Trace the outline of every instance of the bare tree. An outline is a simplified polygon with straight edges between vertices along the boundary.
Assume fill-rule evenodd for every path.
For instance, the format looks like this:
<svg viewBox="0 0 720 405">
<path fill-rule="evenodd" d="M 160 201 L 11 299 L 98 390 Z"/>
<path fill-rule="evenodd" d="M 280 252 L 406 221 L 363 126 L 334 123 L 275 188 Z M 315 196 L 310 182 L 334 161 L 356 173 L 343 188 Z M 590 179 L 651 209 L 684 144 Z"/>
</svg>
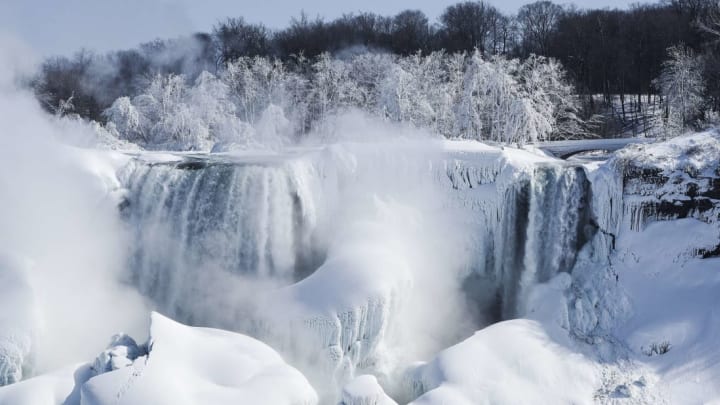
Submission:
<svg viewBox="0 0 720 405">
<path fill-rule="evenodd" d="M 268 54 L 270 49 L 270 31 L 262 25 L 255 25 L 246 23 L 243 18 L 229 18 L 225 21 L 215 26 L 213 30 L 213 36 L 216 42 L 217 54 L 216 64 L 218 65 L 232 61 L 242 56 L 263 56 Z"/>
<path fill-rule="evenodd" d="M 517 18 L 522 30 L 523 44 L 527 53 L 535 53 L 541 55 L 547 55 L 551 44 L 552 36 L 556 29 L 559 20 L 563 13 L 562 7 L 549 1 L 539 1 L 534 3 L 528 4 L 520 8 Z"/>
<path fill-rule="evenodd" d="M 449 51 L 469 51 L 476 48 L 482 53 L 485 53 L 491 30 L 492 22 L 500 13 L 495 7 L 483 1 L 473 2 L 469 1 L 449 6 L 440 17 L 446 37 L 446 41 L 445 48 Z"/>
<path fill-rule="evenodd" d="M 419 51 L 423 51 L 427 49 L 430 36 L 430 29 L 427 17 L 422 11 L 416 10 L 405 10 L 396 15 L 392 21 L 392 47 L 395 52 L 405 55 Z"/>
<path fill-rule="evenodd" d="M 708 8 L 707 12 L 700 16 L 699 17 L 697 22 L 699 27 L 704 31 L 711 34 L 716 37 L 720 41 L 720 1 L 716 1 L 711 4 Z"/>
</svg>

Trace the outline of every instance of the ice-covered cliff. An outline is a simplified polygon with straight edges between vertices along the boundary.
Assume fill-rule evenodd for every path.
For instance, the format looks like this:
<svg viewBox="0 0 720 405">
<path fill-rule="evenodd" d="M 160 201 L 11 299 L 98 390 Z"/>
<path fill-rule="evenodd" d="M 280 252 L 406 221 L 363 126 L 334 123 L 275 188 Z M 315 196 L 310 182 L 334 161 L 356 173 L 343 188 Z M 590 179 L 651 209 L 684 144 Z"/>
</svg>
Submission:
<svg viewBox="0 0 720 405">
<path fill-rule="evenodd" d="M 708 403 L 720 398 L 716 382 L 720 376 L 720 354 L 716 343 L 720 335 L 720 320 L 717 315 L 720 263 L 716 253 L 720 235 L 717 186 L 720 175 L 720 137 L 713 131 L 622 150 L 606 162 L 588 164 L 585 168 L 592 193 L 589 226 L 594 229 L 587 243 L 581 248 L 570 273 L 554 275 L 549 282 L 532 285 L 522 297 L 527 301 L 523 316 L 535 320 L 501 322 L 479 331 L 472 337 L 442 352 L 431 361 L 410 368 L 405 377 L 404 398 L 418 404 L 547 402 L 554 403 Z"/>
</svg>

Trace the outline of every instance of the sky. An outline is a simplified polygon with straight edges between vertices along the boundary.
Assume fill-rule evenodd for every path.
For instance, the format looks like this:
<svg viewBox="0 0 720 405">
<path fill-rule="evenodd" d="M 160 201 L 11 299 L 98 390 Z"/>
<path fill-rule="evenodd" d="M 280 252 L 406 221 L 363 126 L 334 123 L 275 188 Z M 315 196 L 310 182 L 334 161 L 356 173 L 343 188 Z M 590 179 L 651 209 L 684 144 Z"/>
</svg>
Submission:
<svg viewBox="0 0 720 405">
<path fill-rule="evenodd" d="M 40 56 L 69 55 L 82 47 L 101 52 L 116 49 L 125 49 L 156 38 L 172 38 L 200 31 L 209 32 L 218 20 L 231 16 L 242 16 L 249 22 L 262 23 L 271 28 L 282 28 L 302 11 L 311 17 L 319 16 L 329 19 L 351 12 L 370 11 L 384 15 L 392 15 L 404 9 L 420 9 L 434 22 L 447 6 L 460 0 L 365 0 L 361 2 L 333 0 L 107 0 L 0 0 L 0 35 L 10 36 L 25 42 Z M 575 4 L 582 8 L 624 8 L 636 0 L 574 0 Z M 488 0 L 504 13 L 514 13 L 522 5 L 531 0 Z"/>
</svg>

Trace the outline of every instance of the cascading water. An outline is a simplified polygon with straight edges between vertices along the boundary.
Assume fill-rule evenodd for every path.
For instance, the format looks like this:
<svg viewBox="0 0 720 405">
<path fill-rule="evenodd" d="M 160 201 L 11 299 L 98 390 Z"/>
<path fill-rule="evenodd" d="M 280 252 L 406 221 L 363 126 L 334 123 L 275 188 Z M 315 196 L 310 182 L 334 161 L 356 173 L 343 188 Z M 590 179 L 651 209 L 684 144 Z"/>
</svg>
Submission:
<svg viewBox="0 0 720 405">
<path fill-rule="evenodd" d="M 574 266 L 577 255 L 586 242 L 590 240 L 595 230 L 591 223 L 591 189 L 583 167 L 566 167 L 559 165 L 537 167 L 530 182 L 530 197 L 525 249 L 523 253 L 522 273 L 520 277 L 519 292 L 519 303 L 527 294 L 527 290 L 536 284 L 546 282 L 560 272 L 570 272 Z M 515 309 L 521 314 L 523 310 L 522 304 Z"/>
<path fill-rule="evenodd" d="M 515 177 L 509 182 L 499 181 L 499 172 L 492 181 L 498 183 L 493 202 L 475 205 L 483 207 L 476 215 L 484 217 L 477 223 L 478 231 L 482 233 L 479 249 L 480 257 L 474 265 L 475 269 L 468 279 L 466 289 L 470 295 L 487 297 L 489 291 L 494 291 L 495 301 L 484 299 L 486 318 L 497 321 L 523 315 L 523 298 L 534 284 L 546 282 L 560 272 L 571 272 L 580 249 L 591 240 L 596 228 L 591 206 L 592 194 L 591 185 L 582 167 L 553 162 L 538 164 L 522 175 Z"/>
<path fill-rule="evenodd" d="M 353 376 L 355 367 L 374 370 L 378 350 L 387 350 L 392 335 L 389 325 L 411 295 L 409 289 L 427 288 L 432 293 L 434 280 L 418 281 L 418 266 L 456 266 L 467 270 L 439 268 L 432 277 L 462 278 L 470 313 L 478 314 L 473 325 L 442 345 L 452 344 L 465 334 L 490 323 L 523 315 L 524 297 L 534 284 L 546 282 L 560 272 L 571 272 L 579 251 L 592 236 L 591 187 L 583 168 L 545 159 L 529 165 L 512 165 L 497 149 L 468 153 L 376 149 L 341 151 L 331 148 L 290 157 L 234 160 L 217 156 L 185 157 L 161 163 L 137 159 L 122 170 L 120 177 L 128 192 L 122 208 L 126 222 L 136 235 L 129 279 L 164 312 L 183 322 L 244 331 L 273 343 L 280 351 L 322 352 L 341 381 Z M 358 224 L 335 218 L 345 206 L 373 200 L 372 195 L 384 205 L 420 204 L 419 198 L 437 199 L 438 207 L 428 204 L 422 215 L 433 216 L 449 210 L 459 222 L 447 228 L 457 232 L 464 263 L 422 263 L 437 253 L 429 249 L 441 235 L 429 235 L 428 247 L 409 246 L 409 252 L 421 250 L 425 256 L 389 258 L 387 263 L 376 262 L 381 258 L 347 255 L 338 246 L 330 264 L 324 261 L 334 238 Z M 313 295 L 314 288 L 343 273 L 338 264 L 353 268 L 346 260 L 363 261 L 357 271 L 379 277 L 407 265 L 411 279 L 400 277 L 391 284 L 370 288 L 371 296 L 348 299 L 357 284 L 349 284 L 335 307 Z M 270 291 L 261 305 L 284 299 L 283 308 L 296 306 L 321 308 L 315 310 L 289 311 L 276 318 L 292 324 L 283 332 L 268 330 L 277 327 L 277 320 L 249 319 L 263 314 L 245 309 L 259 290 Z M 349 241 L 388 253 L 399 235 L 405 245 L 416 240 L 411 231 L 389 229 L 358 238 L 350 232 Z M 362 226 L 392 221 L 397 212 L 365 218 L 365 211 L 350 210 Z M 412 190 L 430 184 L 432 192 L 408 198 Z M 298 328 L 308 328 L 312 343 L 300 338 Z"/>
<path fill-rule="evenodd" d="M 270 279 L 279 284 L 288 284 L 302 278 L 317 266 L 323 254 L 311 240 L 316 221 L 315 204 L 301 168 L 290 163 L 250 164 L 208 160 L 185 160 L 181 162 L 146 164 L 136 162 L 128 166 L 121 175 L 128 189 L 127 198 L 122 206 L 126 221 L 134 228 L 135 246 L 130 265 L 132 282 L 164 310 L 186 321 L 191 321 L 194 316 L 186 307 L 188 303 L 198 299 L 196 286 L 219 279 L 222 274 L 233 274 L 254 279 Z"/>
</svg>

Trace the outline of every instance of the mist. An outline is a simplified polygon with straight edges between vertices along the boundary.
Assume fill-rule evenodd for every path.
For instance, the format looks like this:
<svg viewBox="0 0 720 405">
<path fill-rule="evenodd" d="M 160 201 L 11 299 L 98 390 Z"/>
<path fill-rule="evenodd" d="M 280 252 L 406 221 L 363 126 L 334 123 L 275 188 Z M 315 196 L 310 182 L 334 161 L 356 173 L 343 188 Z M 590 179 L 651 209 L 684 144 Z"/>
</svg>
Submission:
<svg viewBox="0 0 720 405">
<path fill-rule="evenodd" d="M 42 111 L 33 95 L 18 88 L 17 84 L 33 65 L 18 66 L 16 62 L 33 58 L 19 42 L 4 38 L 0 42 L 13 46 L 2 46 L 0 73 L 0 189 L 2 203 L 0 226 L 4 231 L 0 237 L 0 255 L 3 265 L 2 272 L 12 275 L 18 286 L 4 285 L 10 292 L 17 288 L 26 294 L 3 294 L 0 298 L 5 318 L 18 308 L 32 308 L 23 328 L 26 338 L 30 343 L 35 365 L 30 367 L 32 372 L 41 372 L 69 364 L 88 361 L 104 348 L 110 336 L 121 330 L 144 335 L 147 323 L 145 306 L 137 294 L 117 281 L 125 259 L 126 234 L 117 216 L 116 200 L 111 193 L 116 184 L 102 174 L 112 173 L 112 164 L 93 157 L 81 150 L 59 143 L 63 139 L 78 139 L 92 136 L 86 127 L 78 123 L 60 121 Z M 24 299 L 31 302 L 12 302 Z"/>
</svg>

